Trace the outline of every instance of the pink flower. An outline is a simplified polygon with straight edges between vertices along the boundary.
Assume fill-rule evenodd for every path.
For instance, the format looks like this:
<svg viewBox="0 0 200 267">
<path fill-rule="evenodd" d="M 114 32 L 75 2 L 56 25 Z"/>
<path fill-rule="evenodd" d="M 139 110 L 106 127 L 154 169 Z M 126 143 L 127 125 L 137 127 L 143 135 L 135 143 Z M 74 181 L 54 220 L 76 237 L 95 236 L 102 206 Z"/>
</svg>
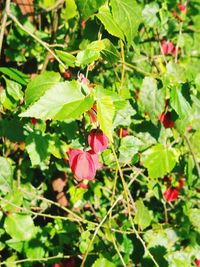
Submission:
<svg viewBox="0 0 200 267">
<path fill-rule="evenodd" d="M 175 47 L 173 43 L 169 41 L 163 40 L 161 44 L 161 53 L 163 53 L 165 55 L 171 54 L 170 53 L 174 55 L 175 49 Z"/>
<path fill-rule="evenodd" d="M 121 128 L 120 127 L 117 131 L 117 135 L 120 137 L 125 137 L 129 134 L 128 130 Z"/>
<path fill-rule="evenodd" d="M 186 9 L 186 5 L 184 4 L 179 4 L 177 5 L 179 10 L 182 12 L 184 12 Z"/>
<path fill-rule="evenodd" d="M 92 157 L 95 164 L 96 171 L 97 170 L 98 170 L 102 169 L 103 165 L 100 161 L 99 163 L 99 155 L 93 152 L 95 151 L 92 150 L 88 151 L 88 154 L 89 152 Z"/>
<path fill-rule="evenodd" d="M 200 267 L 200 259 L 196 259 L 195 261 L 196 267 Z"/>
<path fill-rule="evenodd" d="M 91 148 L 94 153 L 98 153 L 103 151 L 107 148 L 108 144 L 108 138 L 103 133 L 100 129 L 92 129 L 90 132 L 90 133 L 88 137 L 88 142 Z"/>
<path fill-rule="evenodd" d="M 93 159 L 93 158 L 89 152 L 86 152 L 79 149 L 74 149 L 76 150 L 71 150 L 69 153 L 69 164 L 71 169 L 75 176 L 79 179 L 86 179 L 90 180 L 94 178 L 96 174 L 96 170 L 95 163 Z"/>
<path fill-rule="evenodd" d="M 175 125 L 173 121 L 171 120 L 171 116 L 169 112 L 165 113 L 161 113 L 163 114 L 159 115 L 159 119 L 162 124 L 163 124 L 165 128 L 173 128 Z"/>
<path fill-rule="evenodd" d="M 164 193 L 164 197 L 167 202 L 169 202 L 177 200 L 179 193 L 179 192 L 177 188 L 169 187 Z"/>
</svg>

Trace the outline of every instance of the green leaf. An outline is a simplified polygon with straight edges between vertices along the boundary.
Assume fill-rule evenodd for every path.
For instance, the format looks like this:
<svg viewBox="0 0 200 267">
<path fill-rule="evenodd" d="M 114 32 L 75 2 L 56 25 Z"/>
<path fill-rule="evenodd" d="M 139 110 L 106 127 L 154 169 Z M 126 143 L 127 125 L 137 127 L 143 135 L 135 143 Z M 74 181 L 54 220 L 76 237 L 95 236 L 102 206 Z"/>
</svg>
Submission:
<svg viewBox="0 0 200 267">
<path fill-rule="evenodd" d="M 75 0 L 65 0 L 65 6 L 66 4 L 65 10 L 63 7 L 61 13 L 62 14 L 62 18 L 66 21 L 73 18 L 77 15 L 77 8 Z"/>
<path fill-rule="evenodd" d="M 133 116 L 137 113 L 136 112 L 131 105 L 129 101 L 126 101 L 126 103 L 125 107 L 117 111 L 116 116 L 114 120 L 113 126 L 115 127 L 120 126 L 129 126 L 131 123 L 131 116 Z"/>
<path fill-rule="evenodd" d="M 29 79 L 28 75 L 25 74 L 20 71 L 19 71 L 16 69 L 12 68 L 0 67 L 0 72 L 1 72 L 6 75 L 10 77 L 13 80 L 23 85 L 27 85 Z"/>
<path fill-rule="evenodd" d="M 6 212 L 17 212 L 19 207 L 22 205 L 23 201 L 23 196 L 21 192 L 20 191 L 16 191 L 12 190 L 14 191 L 9 193 L 4 197 L 5 201 L 6 202 L 2 201 L 1 205 L 5 213 Z M 9 203 L 9 202 L 14 204 L 15 205 L 9 204 Z M 18 207 L 16 207 L 17 205 Z"/>
<path fill-rule="evenodd" d="M 80 16 L 83 18 L 81 19 L 85 19 L 94 14 L 99 8 L 99 7 L 105 3 L 105 0 L 76 0 L 76 3 L 78 7 L 80 14 Z"/>
<path fill-rule="evenodd" d="M 85 97 L 82 93 L 81 90 L 81 84 L 77 81 L 73 81 L 69 82 L 61 82 L 57 84 L 56 84 L 49 90 L 36 102 L 31 106 L 24 112 L 19 115 L 21 117 L 34 117 L 40 119 L 52 119 L 56 118 L 56 116 L 60 119 L 65 117 L 64 113 L 63 115 L 63 110 L 67 111 L 66 116 L 68 119 L 71 113 L 71 118 L 73 118 L 77 116 L 78 110 L 74 115 L 70 112 L 73 110 L 74 103 L 77 108 L 80 103 L 77 106 L 78 101 L 82 100 L 83 101 Z"/>
<path fill-rule="evenodd" d="M 101 54 L 103 58 L 104 59 L 110 63 L 111 64 L 112 64 L 119 60 L 120 56 L 120 55 L 117 49 L 116 48 L 109 39 L 103 39 L 102 41 L 104 44 L 104 48 L 105 49 L 101 50 Z"/>
<path fill-rule="evenodd" d="M 125 35 L 129 45 L 131 45 L 136 34 L 141 20 L 141 9 L 135 0 L 111 0 L 111 4 L 113 17 L 115 22 L 119 27 Z"/>
<path fill-rule="evenodd" d="M 138 224 L 139 227 L 143 230 L 148 227 L 151 223 L 152 217 L 151 213 L 148 209 L 144 204 L 142 200 L 143 199 L 138 199 L 140 200 L 137 200 L 135 204 L 136 206 L 136 212 L 134 220 L 135 223 Z"/>
<path fill-rule="evenodd" d="M 72 67 L 76 66 L 75 65 L 76 57 L 69 53 L 64 51 L 59 50 L 55 50 L 55 51 L 58 56 L 65 64 L 66 65 Z"/>
<path fill-rule="evenodd" d="M 97 119 L 100 125 L 101 130 L 103 131 L 105 135 L 109 138 L 110 141 L 113 141 L 113 120 L 115 112 L 115 109 L 112 98 L 108 96 L 104 96 L 98 99 L 97 100 Z"/>
<path fill-rule="evenodd" d="M 159 11 L 159 6 L 156 2 L 152 2 L 152 3 L 145 5 L 145 6 L 142 12 L 142 16 L 145 23 L 150 27 L 154 27 L 158 21 L 158 17 L 156 15 Z"/>
<path fill-rule="evenodd" d="M 93 267 L 116 267 L 116 265 L 105 258 L 100 258 L 96 260 L 92 266 Z"/>
<path fill-rule="evenodd" d="M 63 108 L 58 112 L 54 118 L 55 120 L 59 120 L 78 119 L 82 114 L 90 109 L 91 109 L 92 106 L 94 102 L 94 98 L 93 97 L 89 95 L 90 96 L 86 97 L 82 100 L 83 99 L 75 101 L 74 100 L 73 104 L 70 103 L 63 106 Z"/>
<path fill-rule="evenodd" d="M 96 15 L 99 20 L 101 21 L 105 28 L 110 34 L 119 38 L 123 40 L 124 40 L 124 35 L 123 33 L 116 22 L 115 22 L 109 9 L 107 6 L 103 6 L 99 9 L 99 13 Z"/>
<path fill-rule="evenodd" d="M 142 147 L 143 143 L 142 141 L 137 138 L 133 136 L 127 136 L 123 138 L 122 138 L 119 150 L 120 154 L 119 159 L 120 163 L 124 164 L 128 164 L 132 162 L 131 161 L 133 157 L 139 150 Z"/>
<path fill-rule="evenodd" d="M 49 72 L 47 71 L 37 76 L 33 79 L 30 82 L 27 87 L 25 95 L 25 101 L 27 105 L 33 104 L 36 101 L 42 96 L 46 93 L 45 92 L 53 88 L 57 85 L 61 78 L 59 73 L 53 72 Z"/>
<path fill-rule="evenodd" d="M 39 133 L 34 133 L 34 132 L 29 134 L 25 141 L 26 145 L 26 149 L 28 153 L 31 160 L 32 166 L 38 165 L 43 162 L 47 163 L 50 157 L 49 147 L 50 137 L 47 135 L 46 135 Z"/>
<path fill-rule="evenodd" d="M 191 223 L 198 232 L 200 233 L 200 210 L 196 208 L 192 208 L 194 209 L 190 209 L 188 214 L 189 218 L 189 219 Z"/>
<path fill-rule="evenodd" d="M 30 215 L 26 215 L 21 213 L 12 213 L 7 216 L 4 223 L 4 227 L 6 231 L 11 237 L 17 241 L 22 241 L 31 239 L 35 231 L 35 227 L 32 219 Z"/>
<path fill-rule="evenodd" d="M 171 171 L 174 167 L 177 161 L 177 153 L 175 149 L 171 148 L 165 148 L 163 144 L 160 144 L 153 146 L 149 149 L 142 153 L 142 161 L 144 166 L 148 169 L 148 173 L 151 179 L 152 178 L 157 178 L 162 177 Z"/>
<path fill-rule="evenodd" d="M 157 85 L 157 83 L 155 79 L 151 77 L 145 77 L 143 81 L 142 86 L 140 93 L 140 97 L 139 100 L 142 106 L 142 109 L 146 112 L 148 112 L 150 118 L 153 123 L 156 124 L 158 120 L 159 115 L 163 112 L 165 104 L 165 94 L 163 90 L 158 90 Z"/>
<path fill-rule="evenodd" d="M 190 114 L 191 116 L 192 111 L 191 107 L 189 103 L 184 97 L 181 92 L 180 88 L 176 87 L 173 87 L 171 91 L 171 94 L 170 103 L 172 107 L 176 112 L 179 115 L 180 119 L 184 119 L 187 116 L 189 120 Z"/>
<path fill-rule="evenodd" d="M 0 190 L 5 193 L 9 192 L 11 191 L 12 183 L 12 177 L 13 171 L 12 173 L 12 168 L 9 162 L 6 158 L 0 157 Z"/>
<path fill-rule="evenodd" d="M 24 99 L 23 98 L 23 93 L 21 89 L 22 89 L 22 86 L 18 83 L 14 81 L 8 79 L 4 77 L 3 78 L 5 79 L 6 83 L 6 88 L 7 92 L 12 98 L 16 100 L 16 101 Z"/>
<path fill-rule="evenodd" d="M 187 82 L 186 81 L 186 76 L 187 78 L 185 71 L 185 69 L 181 66 L 171 61 L 167 64 L 166 68 L 167 70 L 166 75 L 169 79 L 172 84 L 183 83 Z"/>
<path fill-rule="evenodd" d="M 191 138 L 191 145 L 194 153 L 197 158 L 200 159 L 200 130 L 199 130 L 195 132 Z"/>
</svg>

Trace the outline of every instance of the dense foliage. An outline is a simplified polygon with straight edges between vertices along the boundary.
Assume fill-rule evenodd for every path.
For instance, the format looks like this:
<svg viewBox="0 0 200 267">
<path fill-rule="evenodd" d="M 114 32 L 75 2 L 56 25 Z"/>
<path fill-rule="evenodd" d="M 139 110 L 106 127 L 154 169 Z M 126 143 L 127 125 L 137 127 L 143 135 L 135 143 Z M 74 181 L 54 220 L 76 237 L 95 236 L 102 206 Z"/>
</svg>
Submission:
<svg viewBox="0 0 200 267">
<path fill-rule="evenodd" d="M 147 267 L 181 267 L 200 266 L 200 212 L 199 208 L 200 176 L 200 59 L 200 0 L 183 1 L 169 0 L 63 0 L 13 1 L 6 0 L 1 6 L 0 50 L 1 54 L 0 83 L 0 265 L 11 267 L 17 266 L 34 267 L 44 266 L 65 267 L 81 266 L 90 267 L 138 266 Z"/>
</svg>

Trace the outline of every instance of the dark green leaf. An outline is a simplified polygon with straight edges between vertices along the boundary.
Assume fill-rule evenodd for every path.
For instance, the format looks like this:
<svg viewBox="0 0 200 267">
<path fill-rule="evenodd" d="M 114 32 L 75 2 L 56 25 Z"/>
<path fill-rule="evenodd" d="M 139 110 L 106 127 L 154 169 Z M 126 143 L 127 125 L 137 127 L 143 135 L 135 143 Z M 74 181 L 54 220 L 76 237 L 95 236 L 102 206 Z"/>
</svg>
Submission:
<svg viewBox="0 0 200 267">
<path fill-rule="evenodd" d="M 6 75 L 8 76 L 15 81 L 23 85 L 27 85 L 29 79 L 28 75 L 25 74 L 21 72 L 16 69 L 12 68 L 0 67 L 0 72 L 1 72 Z"/>
<path fill-rule="evenodd" d="M 99 8 L 99 7 L 105 3 L 105 0 L 87 0 L 81 1 L 83 0 L 77 0 L 76 3 L 78 7 L 80 14 L 82 18 L 82 19 L 86 19 L 87 18 L 91 15 L 95 13 Z"/>
</svg>

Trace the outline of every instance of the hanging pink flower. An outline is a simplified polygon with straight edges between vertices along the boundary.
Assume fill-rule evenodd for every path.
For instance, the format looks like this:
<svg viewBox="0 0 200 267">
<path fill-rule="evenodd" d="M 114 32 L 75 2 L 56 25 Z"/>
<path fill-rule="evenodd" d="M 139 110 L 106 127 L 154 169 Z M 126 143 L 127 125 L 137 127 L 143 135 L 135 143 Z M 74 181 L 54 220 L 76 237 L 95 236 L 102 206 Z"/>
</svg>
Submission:
<svg viewBox="0 0 200 267">
<path fill-rule="evenodd" d="M 108 139 L 100 129 L 92 129 L 88 137 L 88 142 L 91 148 L 94 153 L 98 153 L 103 151 L 107 148 L 108 144 Z"/>
<path fill-rule="evenodd" d="M 200 267 L 200 259 L 196 259 L 195 261 L 196 267 Z"/>
<path fill-rule="evenodd" d="M 98 170 L 102 169 L 103 165 L 99 160 L 99 155 L 93 152 L 95 151 L 91 150 L 87 152 L 90 153 L 90 154 L 92 157 L 95 164 L 96 171 L 97 170 Z"/>
<path fill-rule="evenodd" d="M 169 202 L 177 200 L 179 193 L 179 192 L 177 188 L 169 187 L 164 193 L 164 197 L 167 202 Z"/>
<path fill-rule="evenodd" d="M 179 10 L 182 12 L 184 12 L 186 9 L 186 5 L 184 4 L 179 4 L 177 5 Z"/>
<path fill-rule="evenodd" d="M 175 50 L 176 50 L 174 45 L 173 43 L 169 41 L 163 40 L 161 44 L 161 53 L 163 53 L 165 55 L 172 54 L 174 55 Z"/>
<path fill-rule="evenodd" d="M 165 113 L 161 113 L 163 114 L 159 115 L 159 119 L 162 124 L 163 124 L 165 128 L 173 128 L 175 125 L 173 120 L 172 122 L 171 116 L 169 112 Z"/>
<path fill-rule="evenodd" d="M 86 179 L 90 180 L 94 178 L 96 174 L 96 170 L 95 163 L 93 159 L 93 158 L 89 152 L 86 152 L 79 149 L 74 149 L 76 150 L 71 150 L 69 153 L 69 164 L 71 169 L 75 176 L 79 179 Z"/>
</svg>

